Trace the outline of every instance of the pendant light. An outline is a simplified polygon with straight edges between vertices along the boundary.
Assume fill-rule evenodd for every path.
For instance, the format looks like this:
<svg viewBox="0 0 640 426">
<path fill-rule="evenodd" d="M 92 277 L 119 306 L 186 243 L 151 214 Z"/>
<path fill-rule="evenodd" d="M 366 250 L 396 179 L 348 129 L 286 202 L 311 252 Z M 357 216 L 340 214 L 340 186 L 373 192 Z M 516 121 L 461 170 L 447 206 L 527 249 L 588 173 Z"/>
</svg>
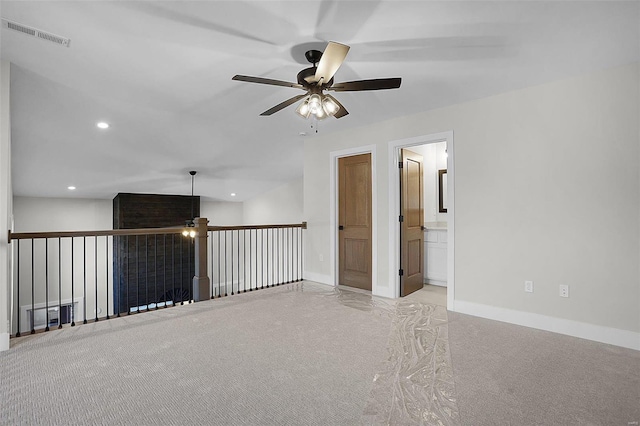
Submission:
<svg viewBox="0 0 640 426">
<path fill-rule="evenodd" d="M 195 171 L 190 171 L 189 173 L 191 176 L 191 219 L 186 221 L 185 228 L 181 234 L 186 237 L 195 238 L 196 234 L 194 219 L 194 178 L 197 172 Z"/>
</svg>

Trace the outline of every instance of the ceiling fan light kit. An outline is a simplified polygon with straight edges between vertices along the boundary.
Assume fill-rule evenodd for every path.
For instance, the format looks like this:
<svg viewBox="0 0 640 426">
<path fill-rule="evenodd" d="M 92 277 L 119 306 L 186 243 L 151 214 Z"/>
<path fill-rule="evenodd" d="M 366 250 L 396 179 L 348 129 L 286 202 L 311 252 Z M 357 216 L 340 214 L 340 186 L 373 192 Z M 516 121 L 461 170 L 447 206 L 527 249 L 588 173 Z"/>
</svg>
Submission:
<svg viewBox="0 0 640 426">
<path fill-rule="evenodd" d="M 330 97 L 324 95 L 314 94 L 304 99 L 304 100 L 295 111 L 303 118 L 309 118 L 312 114 L 317 119 L 321 120 L 333 115 L 334 117 L 340 108 Z"/>
<path fill-rule="evenodd" d="M 307 91 L 306 95 L 298 95 L 283 102 L 263 112 L 261 116 L 269 116 L 295 103 L 304 98 L 295 111 L 302 117 L 306 119 L 310 117 L 320 120 L 332 116 L 338 119 L 349 114 L 342 104 L 332 96 L 323 93 L 324 90 L 331 91 L 358 91 L 395 89 L 400 87 L 402 78 L 389 78 L 353 81 L 340 83 L 334 86 L 334 75 L 342 64 L 349 50 L 349 46 L 334 42 L 329 42 L 323 53 L 317 50 L 310 50 L 305 53 L 305 58 L 314 66 L 301 70 L 297 76 L 297 84 L 284 81 L 265 78 L 240 75 L 235 75 L 232 80 L 295 88 Z"/>
</svg>

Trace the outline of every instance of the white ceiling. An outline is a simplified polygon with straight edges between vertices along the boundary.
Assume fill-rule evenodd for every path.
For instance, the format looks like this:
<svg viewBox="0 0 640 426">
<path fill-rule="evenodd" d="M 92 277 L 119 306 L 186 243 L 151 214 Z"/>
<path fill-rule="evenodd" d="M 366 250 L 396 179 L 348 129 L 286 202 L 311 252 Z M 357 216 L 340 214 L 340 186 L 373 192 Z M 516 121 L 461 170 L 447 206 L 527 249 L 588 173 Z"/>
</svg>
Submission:
<svg viewBox="0 0 640 426">
<path fill-rule="evenodd" d="M 639 2 L 562 2 L 302 1 L 143 1 L 83 2 L 75 1 L 0 1 L 1 17 L 72 39 L 68 48 L 2 28 L 0 57 L 13 63 L 11 79 L 13 182 L 15 196 L 111 198 L 120 192 L 190 194 L 190 170 L 197 170 L 195 191 L 206 199 L 242 201 L 302 175 L 304 131 L 312 135 L 309 122 L 297 117 L 294 105 L 267 118 L 259 113 L 301 92 L 296 89 L 231 81 L 234 74 L 253 75 L 294 82 L 297 72 L 309 65 L 303 57 L 307 46 L 322 46 L 329 40 L 351 45 L 351 50 L 335 77 L 336 82 L 370 78 L 403 77 L 400 90 L 334 94 L 351 113 L 343 118 L 320 121 L 319 131 L 324 134 L 396 117 L 639 60 Z M 94 125 L 101 119 L 112 124 L 105 132 Z M 78 189 L 72 193 L 65 188 L 74 184 Z"/>
</svg>

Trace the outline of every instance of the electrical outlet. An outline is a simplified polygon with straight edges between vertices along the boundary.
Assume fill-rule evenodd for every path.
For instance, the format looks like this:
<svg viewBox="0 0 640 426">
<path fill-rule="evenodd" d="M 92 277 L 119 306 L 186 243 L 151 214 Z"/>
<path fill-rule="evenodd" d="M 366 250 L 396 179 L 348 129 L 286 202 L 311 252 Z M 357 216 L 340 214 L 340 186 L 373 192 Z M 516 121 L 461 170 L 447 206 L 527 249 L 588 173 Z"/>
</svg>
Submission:
<svg viewBox="0 0 640 426">
<path fill-rule="evenodd" d="M 319 261 L 321 262 L 325 261 L 324 260 L 323 254 L 320 254 L 319 257 Z"/>
<path fill-rule="evenodd" d="M 569 296 L 569 286 L 567 285 L 560 285 L 559 288 L 559 296 L 562 297 L 568 298 Z"/>
<path fill-rule="evenodd" d="M 525 281 L 524 284 L 524 291 L 526 292 L 533 293 L 533 281 Z"/>
</svg>

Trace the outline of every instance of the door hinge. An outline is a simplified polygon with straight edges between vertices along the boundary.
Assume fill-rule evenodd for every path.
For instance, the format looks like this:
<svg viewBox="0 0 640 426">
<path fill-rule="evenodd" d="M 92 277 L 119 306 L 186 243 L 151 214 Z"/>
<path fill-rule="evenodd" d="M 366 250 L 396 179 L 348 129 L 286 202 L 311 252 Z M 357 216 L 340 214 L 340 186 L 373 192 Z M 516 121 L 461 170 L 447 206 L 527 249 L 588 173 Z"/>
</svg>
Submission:
<svg viewBox="0 0 640 426">
<path fill-rule="evenodd" d="M 399 269 L 399 276 L 403 276 L 404 272 L 403 269 Z"/>
<path fill-rule="evenodd" d="M 401 170 L 403 167 L 403 163 L 401 160 L 398 164 L 398 166 Z"/>
<path fill-rule="evenodd" d="M 403 215 L 400 215 L 399 218 L 399 222 L 401 222 L 401 224 L 404 220 L 404 219 Z"/>
</svg>

